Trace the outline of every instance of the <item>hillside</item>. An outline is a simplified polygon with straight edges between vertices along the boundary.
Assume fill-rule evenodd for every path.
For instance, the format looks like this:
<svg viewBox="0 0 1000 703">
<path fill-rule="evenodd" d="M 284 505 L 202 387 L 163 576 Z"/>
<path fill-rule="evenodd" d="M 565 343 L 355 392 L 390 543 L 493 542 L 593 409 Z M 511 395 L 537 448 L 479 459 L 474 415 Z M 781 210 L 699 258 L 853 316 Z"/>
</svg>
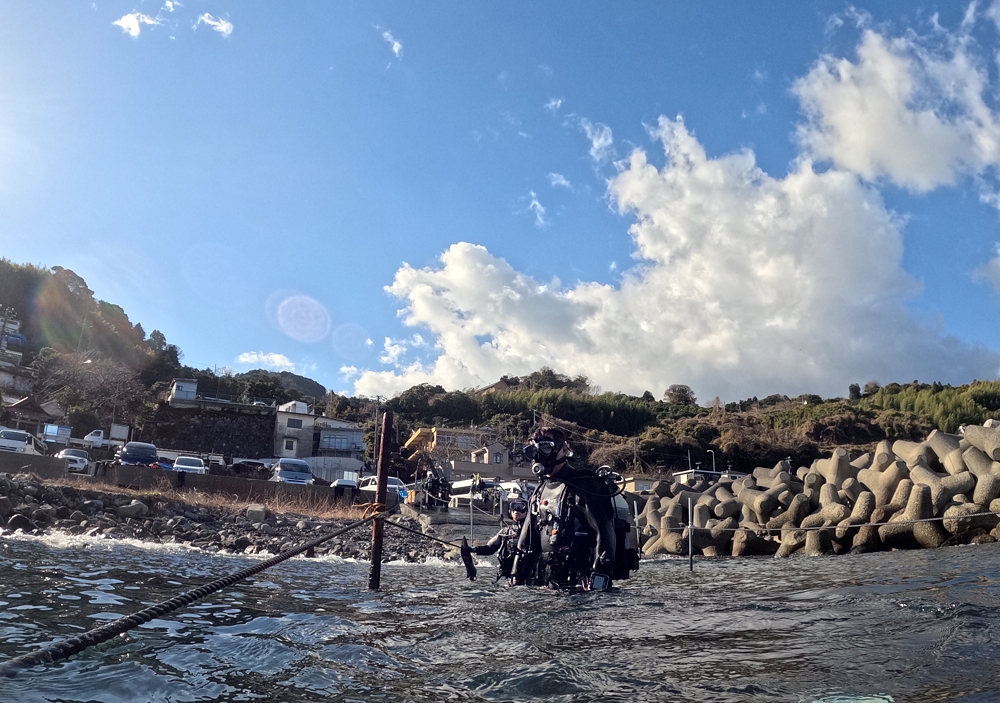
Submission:
<svg viewBox="0 0 1000 703">
<path fill-rule="evenodd" d="M 241 380 L 268 379 L 276 381 L 285 391 L 297 393 L 301 397 L 309 397 L 322 400 L 326 393 L 325 387 L 312 379 L 286 371 L 277 372 L 261 369 L 256 369 L 243 373 L 235 374 L 234 378 Z"/>
</svg>

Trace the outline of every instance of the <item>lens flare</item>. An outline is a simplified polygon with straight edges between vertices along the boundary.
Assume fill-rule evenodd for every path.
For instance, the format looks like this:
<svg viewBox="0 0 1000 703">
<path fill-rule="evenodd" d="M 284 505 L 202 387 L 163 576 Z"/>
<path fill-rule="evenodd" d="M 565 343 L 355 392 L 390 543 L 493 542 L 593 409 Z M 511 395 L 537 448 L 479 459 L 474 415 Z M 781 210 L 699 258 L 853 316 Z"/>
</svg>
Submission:
<svg viewBox="0 0 1000 703">
<path fill-rule="evenodd" d="M 326 337 L 331 327 L 331 317 L 323 305 L 311 297 L 304 295 L 294 295 L 284 299 L 279 305 L 276 312 L 278 327 L 286 335 L 298 341 L 310 343 L 317 342 Z"/>
</svg>

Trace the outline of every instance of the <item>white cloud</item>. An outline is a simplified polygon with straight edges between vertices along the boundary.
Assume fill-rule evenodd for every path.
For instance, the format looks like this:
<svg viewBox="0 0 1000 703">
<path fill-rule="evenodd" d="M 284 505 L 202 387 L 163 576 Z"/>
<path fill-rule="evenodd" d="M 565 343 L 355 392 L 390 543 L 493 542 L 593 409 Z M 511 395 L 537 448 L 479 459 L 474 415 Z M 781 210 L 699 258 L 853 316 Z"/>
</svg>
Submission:
<svg viewBox="0 0 1000 703">
<path fill-rule="evenodd" d="M 284 355 L 279 353 L 251 352 L 246 352 L 240 354 L 236 359 L 236 363 L 243 365 L 277 371 L 290 371 L 294 372 L 296 368 L 295 364 Z"/>
<path fill-rule="evenodd" d="M 232 23 L 222 18 L 216 18 L 208 13 L 204 13 L 198 19 L 195 28 L 203 23 L 208 25 L 227 38 L 233 31 L 234 27 Z"/>
<path fill-rule="evenodd" d="M 746 398 L 763 391 L 844 396 L 848 384 L 874 378 L 884 383 L 922 378 L 956 382 L 997 376 L 1000 356 L 983 348 L 972 348 L 913 321 L 904 303 L 919 287 L 902 269 L 902 222 L 887 210 L 877 191 L 843 170 L 814 171 L 811 161 L 801 158 L 782 179 L 760 171 L 750 150 L 711 159 L 681 121 L 661 118 L 655 130 L 667 156 L 662 170 L 652 165 L 642 150 L 632 153 L 608 188 L 619 209 L 635 218 L 630 230 L 639 264 L 623 274 L 620 286 L 583 282 L 565 288 L 557 279 L 546 284 L 524 274 L 480 246 L 459 242 L 443 253 L 440 266 L 417 269 L 404 264 L 387 290 L 404 302 L 404 323 L 430 331 L 438 358 L 408 365 L 401 354 L 393 371 L 364 371 L 356 379 L 355 392 L 390 394 L 424 381 L 458 389 L 491 382 L 504 373 L 525 374 L 547 365 L 569 375 L 584 374 L 602 387 L 636 393 L 681 382 L 692 386 L 699 397 Z"/>
<path fill-rule="evenodd" d="M 549 111 L 554 113 L 558 111 L 561 107 L 563 103 L 563 98 L 556 98 L 552 97 L 546 104 L 545 102 L 544 108 Z"/>
<path fill-rule="evenodd" d="M 565 178 L 562 174 L 549 172 L 548 177 L 551 187 L 561 187 L 572 190 L 572 185 L 569 180 Z"/>
<path fill-rule="evenodd" d="M 883 177 L 905 187 L 919 192 L 954 183 L 961 175 L 978 175 L 1000 164 L 1000 120 L 984 98 L 990 80 L 984 62 L 974 54 L 968 17 L 958 32 L 950 33 L 939 27 L 927 38 L 914 35 L 891 39 L 871 30 L 863 31 L 855 61 L 829 56 L 821 57 L 810 71 L 795 83 L 793 90 L 800 100 L 808 121 L 797 130 L 802 147 L 814 158 L 831 160 L 837 168 L 851 170 L 871 182 Z"/>
<path fill-rule="evenodd" d="M 383 39 L 389 44 L 390 48 L 397 60 L 402 60 L 403 45 L 399 41 L 395 39 L 391 31 L 383 29 L 382 34 Z"/>
<path fill-rule="evenodd" d="M 125 15 L 113 23 L 113 25 L 121 27 L 123 31 L 136 39 L 141 33 L 141 25 L 159 25 L 161 21 L 157 18 L 151 17 L 138 12 L 134 12 Z"/>
<path fill-rule="evenodd" d="M 614 156 L 613 141 L 612 130 L 608 126 L 601 123 L 591 123 L 587 118 L 580 118 L 579 124 L 586 134 L 591 143 L 591 147 L 589 152 L 591 157 L 595 162 L 599 163 Z"/>
<path fill-rule="evenodd" d="M 530 202 L 527 209 L 535 215 L 535 224 L 539 227 L 544 227 L 549 224 L 545 217 L 546 209 L 539 201 L 534 191 L 530 191 L 529 194 Z"/>
<path fill-rule="evenodd" d="M 996 294 L 1000 296 L 1000 242 L 996 246 L 996 256 L 986 263 L 974 270 L 972 277 L 975 281 L 987 282 L 991 284 Z"/>
</svg>

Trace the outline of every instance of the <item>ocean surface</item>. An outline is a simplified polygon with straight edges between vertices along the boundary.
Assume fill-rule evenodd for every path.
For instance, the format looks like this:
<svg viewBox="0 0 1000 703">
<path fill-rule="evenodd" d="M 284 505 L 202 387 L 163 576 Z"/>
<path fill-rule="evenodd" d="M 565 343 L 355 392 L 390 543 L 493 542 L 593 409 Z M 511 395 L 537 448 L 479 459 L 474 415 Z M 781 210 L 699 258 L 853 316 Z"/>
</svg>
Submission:
<svg viewBox="0 0 1000 703">
<path fill-rule="evenodd" d="M 480 558 L 480 580 L 468 582 L 460 564 L 385 564 L 380 593 L 367 591 L 368 563 L 295 558 L 65 661 L 34 668 L 0 681 L 0 702 L 75 701 L 111 703 L 139 701 L 490 701 L 823 701 L 1000 701 L 1000 544 L 851 556 L 780 559 L 697 559 L 692 573 L 685 558 L 643 562 L 637 575 L 610 593 L 570 594 L 494 585 L 492 560 Z M 256 563 L 256 557 L 211 555 L 178 547 L 56 536 L 0 536 L 0 661 L 80 633 Z"/>
</svg>

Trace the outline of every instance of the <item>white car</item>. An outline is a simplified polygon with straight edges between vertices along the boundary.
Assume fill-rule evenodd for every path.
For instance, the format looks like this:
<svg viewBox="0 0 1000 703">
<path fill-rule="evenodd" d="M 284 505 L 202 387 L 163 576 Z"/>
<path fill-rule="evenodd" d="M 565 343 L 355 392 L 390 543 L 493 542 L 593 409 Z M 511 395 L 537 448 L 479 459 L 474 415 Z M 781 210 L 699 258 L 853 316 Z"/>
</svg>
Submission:
<svg viewBox="0 0 1000 703">
<path fill-rule="evenodd" d="M 387 479 L 387 493 L 396 492 L 401 500 L 405 500 L 408 493 L 405 483 L 397 477 L 388 476 Z M 362 491 L 374 493 L 377 489 L 377 476 L 368 476 L 361 479 L 358 488 Z"/>
<path fill-rule="evenodd" d="M 282 458 L 272 465 L 272 473 L 270 481 L 275 482 L 303 485 L 313 485 L 314 481 L 311 469 L 305 461 L 299 459 L 287 458 Z"/>
<path fill-rule="evenodd" d="M 89 454 L 86 450 L 71 448 L 66 448 L 56 454 L 55 458 L 67 460 L 67 471 L 70 473 L 78 473 L 89 474 Z"/>
<path fill-rule="evenodd" d="M 183 455 L 176 458 L 173 464 L 173 470 L 199 474 L 207 474 L 207 468 L 201 458 L 192 456 L 185 456 Z"/>
</svg>

